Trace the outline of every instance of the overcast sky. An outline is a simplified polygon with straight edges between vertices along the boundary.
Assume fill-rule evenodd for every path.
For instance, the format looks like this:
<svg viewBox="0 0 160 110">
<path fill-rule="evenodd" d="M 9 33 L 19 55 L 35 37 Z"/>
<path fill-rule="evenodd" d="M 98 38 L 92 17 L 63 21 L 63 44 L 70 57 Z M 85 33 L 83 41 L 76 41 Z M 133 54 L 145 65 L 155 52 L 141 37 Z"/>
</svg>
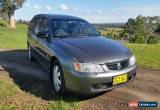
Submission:
<svg viewBox="0 0 160 110">
<path fill-rule="evenodd" d="M 149 16 L 160 16 L 160 0 L 26 0 L 25 4 L 24 4 L 23 8 L 20 9 L 16 11 L 15 16 L 16 19 L 19 19 L 30 20 L 34 15 L 42 13 L 51 14 L 59 14 L 72 15 L 80 17 L 85 19 L 92 23 L 116 23 L 125 22 L 129 19 L 127 18 L 134 18 L 138 15 Z"/>
</svg>

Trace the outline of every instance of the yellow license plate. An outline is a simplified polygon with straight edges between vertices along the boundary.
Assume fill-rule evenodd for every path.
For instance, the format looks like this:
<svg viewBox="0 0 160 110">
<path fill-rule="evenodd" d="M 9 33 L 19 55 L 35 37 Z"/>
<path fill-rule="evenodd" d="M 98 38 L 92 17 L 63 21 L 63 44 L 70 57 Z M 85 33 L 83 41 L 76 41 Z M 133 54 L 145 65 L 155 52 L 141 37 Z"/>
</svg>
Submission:
<svg viewBox="0 0 160 110">
<path fill-rule="evenodd" d="M 124 83 L 126 82 L 128 78 L 128 74 L 124 74 L 117 76 L 113 77 L 113 85 Z"/>
</svg>

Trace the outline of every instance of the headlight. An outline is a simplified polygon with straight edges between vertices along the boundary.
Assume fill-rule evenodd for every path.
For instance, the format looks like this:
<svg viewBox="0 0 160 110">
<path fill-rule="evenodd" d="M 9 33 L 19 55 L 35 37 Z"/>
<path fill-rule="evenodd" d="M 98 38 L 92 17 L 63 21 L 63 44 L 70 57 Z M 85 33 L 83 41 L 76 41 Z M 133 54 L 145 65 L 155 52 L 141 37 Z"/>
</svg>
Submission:
<svg viewBox="0 0 160 110">
<path fill-rule="evenodd" d="M 82 63 L 74 62 L 74 65 L 75 71 L 82 72 L 96 73 L 99 73 L 104 72 L 103 67 L 102 69 L 101 65 L 89 63 Z"/>
<path fill-rule="evenodd" d="M 136 64 L 136 60 L 134 55 L 130 58 L 129 62 L 130 66 L 132 66 Z"/>
</svg>

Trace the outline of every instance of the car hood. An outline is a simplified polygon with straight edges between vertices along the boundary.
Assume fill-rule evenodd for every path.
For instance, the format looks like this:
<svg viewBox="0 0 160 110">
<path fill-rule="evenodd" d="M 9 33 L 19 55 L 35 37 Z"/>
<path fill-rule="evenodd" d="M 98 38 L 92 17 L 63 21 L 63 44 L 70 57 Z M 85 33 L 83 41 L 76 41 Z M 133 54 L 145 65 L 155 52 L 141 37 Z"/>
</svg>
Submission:
<svg viewBox="0 0 160 110">
<path fill-rule="evenodd" d="M 103 37 L 77 37 L 75 38 L 67 38 L 56 40 L 55 44 L 61 49 L 62 49 L 62 51 L 71 56 L 74 61 L 85 62 L 96 62 L 94 63 L 101 62 L 110 62 L 117 61 L 125 59 L 127 59 L 131 56 L 131 52 L 125 47 L 121 44 L 117 42 L 110 39 L 107 39 Z"/>
</svg>

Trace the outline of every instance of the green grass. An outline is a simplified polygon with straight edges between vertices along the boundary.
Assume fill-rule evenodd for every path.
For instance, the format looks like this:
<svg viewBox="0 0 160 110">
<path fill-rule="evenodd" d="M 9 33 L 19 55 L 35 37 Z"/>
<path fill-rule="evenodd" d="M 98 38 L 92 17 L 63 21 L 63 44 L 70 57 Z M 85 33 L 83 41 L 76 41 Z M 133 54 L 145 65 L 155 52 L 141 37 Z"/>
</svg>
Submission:
<svg viewBox="0 0 160 110">
<path fill-rule="evenodd" d="M 54 110 L 72 110 L 70 109 L 80 110 L 80 104 L 77 102 L 73 100 L 77 100 L 75 99 L 72 97 L 73 98 L 69 97 L 62 97 L 64 98 L 60 97 L 55 98 L 59 100 L 55 101 L 51 102 L 51 103 L 50 107 Z M 67 101 L 64 101 L 65 100 Z"/>
<path fill-rule="evenodd" d="M 13 83 L 9 83 L 12 81 L 7 80 L 3 77 L 0 77 L 0 99 L 3 98 L 7 98 L 5 97 L 11 96 L 19 92 L 19 90 L 18 86 L 17 86 Z"/>
<path fill-rule="evenodd" d="M 26 39 L 27 39 L 26 35 L 27 29 L 25 25 L 17 25 L 17 28 L 16 29 L 2 28 L 0 26 L 0 48 L 15 48 L 13 49 L 18 48 L 23 49 L 27 47 Z"/>
<path fill-rule="evenodd" d="M 32 109 L 37 110 L 79 110 L 80 108 L 80 102 L 74 101 L 78 98 L 74 98 L 73 96 L 64 96 L 62 97 L 58 96 L 54 96 L 52 100 L 45 100 L 40 98 L 36 96 L 32 93 L 24 91 L 12 80 L 7 76 L 1 75 L 0 73 L 0 110 L 34 110 Z M 40 88 L 42 89 L 44 88 L 38 87 L 41 85 L 37 85 L 37 88 L 34 87 L 36 86 L 30 85 L 30 88 L 34 90 L 35 89 Z M 44 90 L 40 91 L 41 92 Z M 48 95 L 50 94 L 45 94 Z"/>
<path fill-rule="evenodd" d="M 151 45 L 147 44 L 131 44 L 127 43 L 129 44 L 124 44 L 131 49 L 134 54 L 135 54 L 138 66 L 144 68 L 160 68 L 160 44 L 151 44 L 153 45 L 149 44 Z"/>
</svg>

